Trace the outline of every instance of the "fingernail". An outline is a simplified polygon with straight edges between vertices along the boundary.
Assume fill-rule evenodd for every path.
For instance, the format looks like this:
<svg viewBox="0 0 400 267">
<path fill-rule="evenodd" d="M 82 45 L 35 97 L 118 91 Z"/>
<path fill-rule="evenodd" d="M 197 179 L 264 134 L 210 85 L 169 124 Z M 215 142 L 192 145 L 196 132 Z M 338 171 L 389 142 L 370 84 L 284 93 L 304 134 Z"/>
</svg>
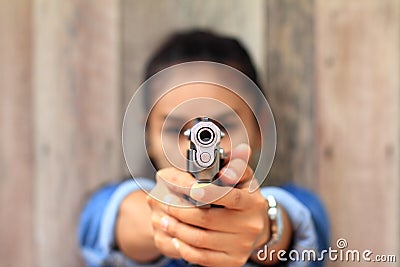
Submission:
<svg viewBox="0 0 400 267">
<path fill-rule="evenodd" d="M 221 175 L 225 176 L 226 177 L 230 180 L 235 182 L 238 177 L 236 173 L 236 172 L 229 168 L 224 168 L 222 171 Z"/>
<path fill-rule="evenodd" d="M 190 192 L 190 196 L 195 199 L 199 199 L 203 198 L 205 193 L 203 187 L 207 185 L 205 184 L 194 184 L 191 189 Z"/>
<path fill-rule="evenodd" d="M 162 217 L 161 219 L 161 223 L 162 227 L 165 231 L 167 231 L 169 223 L 169 221 L 166 217 Z"/>
<path fill-rule="evenodd" d="M 173 238 L 172 241 L 173 244 L 176 249 L 178 250 L 180 245 L 178 240 L 175 238 Z"/>
<path fill-rule="evenodd" d="M 250 148 L 248 144 L 242 143 L 243 144 L 239 144 L 236 148 L 235 150 L 242 151 L 248 151 Z"/>
</svg>

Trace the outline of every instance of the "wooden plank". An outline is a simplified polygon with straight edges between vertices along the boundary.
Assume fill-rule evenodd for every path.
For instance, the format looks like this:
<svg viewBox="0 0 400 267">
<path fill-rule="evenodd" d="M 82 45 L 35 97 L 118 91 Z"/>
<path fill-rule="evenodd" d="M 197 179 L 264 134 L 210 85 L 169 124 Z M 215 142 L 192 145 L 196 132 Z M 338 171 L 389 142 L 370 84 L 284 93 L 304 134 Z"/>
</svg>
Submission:
<svg viewBox="0 0 400 267">
<path fill-rule="evenodd" d="M 134 92 L 142 82 L 145 64 L 151 55 L 164 39 L 172 33 L 179 30 L 186 30 L 196 28 L 206 28 L 227 35 L 231 35 L 240 39 L 245 46 L 249 48 L 249 51 L 260 70 L 260 74 L 265 73 L 265 25 L 266 1 L 262 0 L 251 1 L 231 0 L 212 1 L 196 0 L 187 1 L 181 0 L 157 1 L 159 0 L 139 1 L 123 0 L 121 9 L 122 15 L 122 79 L 122 85 L 124 93 L 123 104 L 124 110 Z M 141 162 L 140 155 L 146 152 L 139 152 L 137 162 Z M 143 30 L 144 25 L 146 25 L 146 30 Z M 260 75 L 263 81 L 264 76 Z"/>
<path fill-rule="evenodd" d="M 368 0 L 362 2 L 345 0 L 317 1 L 316 11 L 317 19 L 317 33 L 316 37 L 317 49 L 317 115 L 319 172 L 318 170 L 319 189 L 330 212 L 333 231 L 332 237 L 333 245 L 337 238 L 346 238 L 348 242 L 348 249 L 369 249 L 376 253 L 399 254 L 400 245 L 399 218 L 400 203 L 399 199 L 400 187 L 399 159 L 400 139 L 400 82 L 399 78 L 400 68 L 399 52 L 400 44 L 400 1 L 384 0 L 380 1 Z M 365 263 L 346 263 L 345 266 L 364 266 Z M 340 262 L 336 266 L 344 266 Z"/>
<path fill-rule="evenodd" d="M 0 259 L 0 266 L 33 266 L 34 258 L 33 230 L 32 223 L 33 205 L 32 201 L 33 169 L 32 107 L 31 100 L 32 91 L 31 84 L 31 57 L 32 53 L 31 40 L 32 33 L 31 28 L 31 5 L 29 0 L 21 0 L 19 1 L 0 1 L 0 135 Z"/>
<path fill-rule="evenodd" d="M 267 12 L 267 46 L 268 50 L 267 57 L 267 81 L 266 92 L 276 120 L 278 142 L 275 160 L 266 184 L 280 184 L 290 181 L 311 189 L 315 188 L 316 172 L 315 162 L 314 109 L 313 101 L 314 93 L 314 0 L 277 0 L 268 2 Z"/>
<path fill-rule="evenodd" d="M 265 1 L 259 0 L 247 2 L 227 0 L 215 1 L 194 0 L 190 1 L 181 0 L 159 1 L 155 0 L 143 1 L 137 1 L 123 0 L 121 9 L 122 15 L 122 47 L 124 56 L 122 60 L 123 85 L 125 93 L 125 104 L 127 104 L 134 91 L 141 84 L 144 65 L 154 51 L 168 35 L 175 31 L 196 28 L 203 28 L 208 29 L 237 37 L 249 48 L 255 62 L 262 72 L 265 68 L 265 44 L 264 40 L 265 34 Z M 145 21 L 147 26 L 146 31 L 142 30 Z"/>
<path fill-rule="evenodd" d="M 122 116 L 120 112 L 119 69 L 119 1 L 67 1 L 37 0 L 34 4 L 34 16 L 35 36 L 34 49 L 35 59 L 34 63 L 35 145 L 36 169 L 35 176 L 35 228 L 38 266 L 78 266 L 82 264 L 78 256 L 78 249 L 76 237 L 78 216 L 84 202 L 92 190 L 104 182 L 120 178 L 122 162 L 121 143 L 121 128 Z"/>
</svg>

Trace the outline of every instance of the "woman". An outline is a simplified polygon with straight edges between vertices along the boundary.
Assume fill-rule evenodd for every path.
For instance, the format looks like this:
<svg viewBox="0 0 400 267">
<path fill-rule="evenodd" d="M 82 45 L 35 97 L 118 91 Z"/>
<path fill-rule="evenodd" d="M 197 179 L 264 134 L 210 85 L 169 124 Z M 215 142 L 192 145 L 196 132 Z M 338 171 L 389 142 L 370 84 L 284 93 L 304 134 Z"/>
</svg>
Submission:
<svg viewBox="0 0 400 267">
<path fill-rule="evenodd" d="M 254 166 L 250 163 L 260 146 L 258 128 L 247 106 L 233 93 L 211 85 L 204 85 L 180 88 L 170 92 L 157 102 L 152 109 L 147 122 L 148 153 L 158 171 L 155 181 L 147 179 L 140 182 L 149 190 L 162 186 L 165 181 L 188 187 L 188 191 L 183 193 L 200 202 L 205 202 L 210 194 L 220 189 L 218 185 L 204 189 L 196 187 L 192 175 L 171 165 L 164 154 L 162 140 L 162 134 L 165 118 L 175 107 L 192 99 L 208 97 L 225 102 L 235 110 L 249 135 L 249 145 L 242 144 L 230 149 L 229 140 L 235 139 L 235 131 L 231 129 L 229 137 L 222 141 L 222 147 L 228 147 L 227 151 L 230 156 L 219 174 L 223 185 L 235 185 L 224 197 L 210 202 L 225 207 L 205 209 L 198 208 L 186 209 L 169 206 L 148 196 L 131 180 L 106 186 L 97 191 L 88 202 L 81 215 L 79 238 L 85 260 L 89 266 L 172 266 L 186 266 L 187 262 L 209 266 L 244 266 L 261 265 L 316 266 L 323 262 L 308 262 L 300 260 L 287 261 L 270 251 L 286 251 L 294 249 L 300 252 L 305 249 L 321 250 L 327 247 L 328 239 L 327 219 L 323 209 L 315 196 L 301 188 L 291 185 L 280 188 L 272 187 L 263 187 L 251 195 L 247 189 L 253 174 Z M 259 85 L 256 70 L 247 52 L 237 40 L 202 31 L 189 31 L 171 36 L 155 53 L 147 65 L 145 79 L 168 67 L 181 63 L 196 61 L 210 61 L 228 65 L 247 75 L 255 84 Z M 170 125 L 171 130 L 166 129 L 166 138 L 170 132 L 172 138 L 183 133 L 185 119 L 182 118 L 175 127 Z M 276 210 L 276 201 L 282 218 L 278 221 L 267 214 L 267 210 Z M 146 95 L 147 106 L 154 101 L 150 88 Z M 218 117 L 221 110 L 215 107 L 215 116 Z M 170 196 L 177 196 L 179 192 L 169 191 Z M 237 127 L 235 123 L 220 123 Z"/>
</svg>

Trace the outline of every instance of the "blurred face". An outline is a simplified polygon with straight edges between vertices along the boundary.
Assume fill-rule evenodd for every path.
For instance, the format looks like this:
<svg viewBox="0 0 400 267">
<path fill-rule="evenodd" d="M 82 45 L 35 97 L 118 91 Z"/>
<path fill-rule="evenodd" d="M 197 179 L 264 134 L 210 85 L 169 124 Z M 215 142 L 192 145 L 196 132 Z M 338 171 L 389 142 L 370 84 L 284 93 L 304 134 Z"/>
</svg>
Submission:
<svg viewBox="0 0 400 267">
<path fill-rule="evenodd" d="M 248 143 L 252 148 L 254 152 L 258 152 L 260 145 L 260 135 L 258 125 L 249 107 L 241 98 L 231 91 L 217 85 L 205 83 L 193 83 L 178 87 L 170 91 L 157 102 L 152 109 L 147 122 L 146 140 L 149 155 L 158 169 L 172 166 L 185 169 L 185 163 L 186 151 L 189 147 L 189 141 L 187 137 L 183 135 L 184 131 L 193 126 L 193 120 L 198 117 L 203 116 L 209 117 L 213 122 L 217 124 L 226 135 L 221 140 L 221 146 L 227 153 L 234 147 L 241 143 Z"/>
</svg>

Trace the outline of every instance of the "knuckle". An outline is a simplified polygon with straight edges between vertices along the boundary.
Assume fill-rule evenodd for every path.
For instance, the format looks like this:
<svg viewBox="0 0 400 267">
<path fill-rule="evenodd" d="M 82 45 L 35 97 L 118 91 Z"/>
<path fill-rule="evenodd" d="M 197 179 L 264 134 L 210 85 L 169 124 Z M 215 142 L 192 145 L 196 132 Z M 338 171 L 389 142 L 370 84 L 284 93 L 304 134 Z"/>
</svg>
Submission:
<svg viewBox="0 0 400 267">
<path fill-rule="evenodd" d="M 196 229 L 193 235 L 193 241 L 192 241 L 194 246 L 197 247 L 202 247 L 204 246 L 206 237 L 204 231 L 203 231 L 200 229 Z"/>
<path fill-rule="evenodd" d="M 249 238 L 250 239 L 245 240 L 241 242 L 241 251 L 243 252 L 247 252 L 252 250 L 254 242 L 254 240 Z"/>
<path fill-rule="evenodd" d="M 238 206 L 240 205 L 242 197 L 241 192 L 240 190 L 232 190 L 233 198 L 233 205 Z"/>
<path fill-rule="evenodd" d="M 243 255 L 247 257 L 247 256 L 251 254 L 252 250 L 253 250 L 256 237 L 252 235 L 247 234 L 245 235 L 241 235 L 240 238 L 240 242 L 237 242 L 234 248 L 232 248 L 231 252 L 230 252 L 233 257 L 242 257 Z"/>
<path fill-rule="evenodd" d="M 210 212 L 209 214 L 210 209 L 200 209 L 201 213 L 199 217 L 199 222 L 200 226 L 205 226 L 211 223 L 211 219 Z"/>
<path fill-rule="evenodd" d="M 238 176 L 244 178 L 249 179 L 253 177 L 254 173 L 253 169 L 248 165 L 248 162 L 247 162 L 242 159 L 234 159 L 229 163 L 231 164 L 231 168 L 233 168 L 235 172 L 236 172 Z"/>
<path fill-rule="evenodd" d="M 148 206 L 151 210 L 154 210 L 155 206 L 155 203 L 153 199 L 152 198 L 148 198 L 147 200 Z M 129 209 L 131 210 L 130 206 Z"/>
<path fill-rule="evenodd" d="M 151 221 L 154 227 L 155 224 L 156 226 L 158 216 L 154 213 L 152 213 L 151 216 Z"/>
<path fill-rule="evenodd" d="M 258 235 L 259 233 L 263 231 L 264 227 L 264 223 L 262 219 L 260 218 L 256 218 L 252 220 L 249 220 L 249 224 L 248 222 L 246 229 L 247 227 L 247 233 L 254 235 L 254 234 Z"/>
<path fill-rule="evenodd" d="M 259 196 L 254 198 L 253 204 L 256 209 L 262 209 L 264 211 L 268 210 L 267 209 L 267 203 L 265 199 L 261 195 L 261 193 Z"/>
<path fill-rule="evenodd" d="M 253 169 L 249 166 L 247 164 L 246 166 L 245 173 L 246 177 L 253 177 L 254 173 Z"/>
<path fill-rule="evenodd" d="M 234 167 L 239 173 L 243 173 L 245 171 L 247 164 L 244 160 L 238 158 L 231 160 L 232 167 Z"/>
<path fill-rule="evenodd" d="M 163 239 L 159 234 L 155 234 L 154 237 L 154 244 L 157 245 L 155 246 L 159 248 L 163 247 Z"/>
<path fill-rule="evenodd" d="M 196 257 L 194 253 L 188 249 L 186 248 L 182 248 L 180 251 L 181 257 L 187 261 L 195 263 L 194 262 L 198 263 L 196 261 Z"/>
<path fill-rule="evenodd" d="M 258 234 L 262 232 L 264 228 L 264 220 L 261 219 L 263 218 L 260 218 L 256 220 L 254 224 L 254 233 Z"/>
<path fill-rule="evenodd" d="M 180 208 L 176 208 L 176 207 L 170 205 L 166 205 L 166 213 L 173 216 L 173 217 L 180 218 L 182 217 L 182 213 Z"/>
<path fill-rule="evenodd" d="M 172 168 L 165 168 L 158 171 L 157 170 L 156 176 L 157 180 L 160 180 L 167 181 L 175 185 L 178 180 L 178 175 L 174 169 L 174 168 L 170 167 Z"/>
<path fill-rule="evenodd" d="M 174 191 L 178 191 L 179 187 L 178 181 L 179 181 L 178 177 L 176 176 L 170 176 L 168 179 L 168 186 Z"/>
<path fill-rule="evenodd" d="M 175 237 L 173 236 L 177 236 L 177 234 L 179 231 L 179 225 L 176 223 L 172 223 L 171 220 L 167 228 L 167 231 L 169 235 Z"/>
</svg>

